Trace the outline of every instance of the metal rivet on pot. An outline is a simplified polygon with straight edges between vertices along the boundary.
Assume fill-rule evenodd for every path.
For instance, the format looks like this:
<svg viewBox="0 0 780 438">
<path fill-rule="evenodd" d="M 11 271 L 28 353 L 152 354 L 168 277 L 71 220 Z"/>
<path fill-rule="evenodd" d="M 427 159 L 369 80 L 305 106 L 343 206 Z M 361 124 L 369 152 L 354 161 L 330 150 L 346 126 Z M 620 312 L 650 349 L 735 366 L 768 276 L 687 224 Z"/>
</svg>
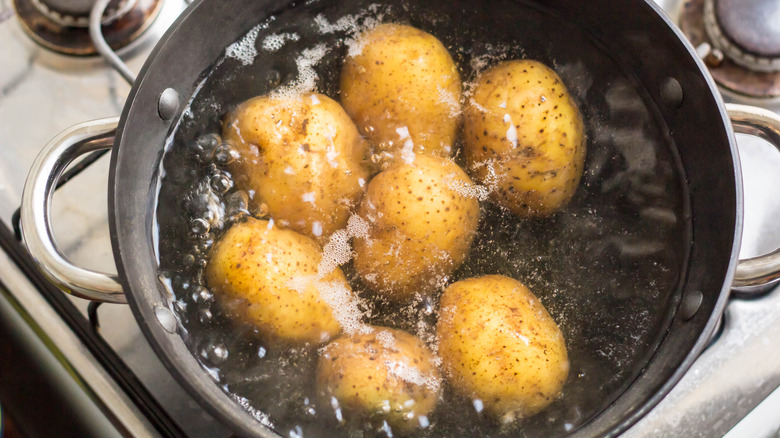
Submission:
<svg viewBox="0 0 780 438">
<path fill-rule="evenodd" d="M 176 113 L 178 109 L 180 100 L 178 92 L 171 88 L 167 88 L 160 95 L 158 103 L 158 113 L 162 120 L 170 120 Z"/>
<path fill-rule="evenodd" d="M 172 311 L 166 307 L 160 304 L 155 304 L 154 309 L 155 315 L 158 321 L 164 329 L 170 333 L 176 333 L 177 323 L 176 318 Z"/>
<path fill-rule="evenodd" d="M 687 321 L 693 317 L 698 311 L 702 303 L 703 299 L 703 295 L 701 291 L 692 291 L 685 295 L 681 304 L 680 309 L 680 316 L 683 321 Z"/>
<path fill-rule="evenodd" d="M 679 107 L 683 101 L 683 91 L 679 82 L 673 78 L 666 78 L 660 88 L 661 99 L 667 106 L 675 108 Z"/>
</svg>

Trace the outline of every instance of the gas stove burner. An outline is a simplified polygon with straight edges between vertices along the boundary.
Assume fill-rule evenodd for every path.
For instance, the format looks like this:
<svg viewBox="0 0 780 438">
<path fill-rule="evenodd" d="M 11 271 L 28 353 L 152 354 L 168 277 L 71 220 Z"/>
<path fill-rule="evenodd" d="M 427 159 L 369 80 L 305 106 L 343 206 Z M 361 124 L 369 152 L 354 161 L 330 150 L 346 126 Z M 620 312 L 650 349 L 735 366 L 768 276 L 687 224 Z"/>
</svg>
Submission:
<svg viewBox="0 0 780 438">
<path fill-rule="evenodd" d="M 780 71 L 780 3 L 775 0 L 762 0 L 745 2 L 740 0 L 705 0 L 704 9 L 704 20 L 705 30 L 716 48 L 721 50 L 736 63 L 750 69 L 763 72 L 775 72 Z"/>
<path fill-rule="evenodd" d="M 95 0 L 13 0 L 13 4 L 23 28 L 36 42 L 50 49 L 63 54 L 81 56 L 97 55 L 97 52 L 88 31 L 89 15 Z M 102 31 L 106 41 L 112 49 L 117 50 L 127 45 L 143 33 L 154 20 L 159 12 L 162 4 L 162 0 L 112 0 L 107 7 L 102 19 Z"/>
<path fill-rule="evenodd" d="M 724 90 L 739 97 L 768 102 L 780 100 L 780 2 L 773 0 L 686 0 L 680 15 L 680 27 L 690 42 L 694 45 L 708 66 L 713 77 Z"/>
</svg>

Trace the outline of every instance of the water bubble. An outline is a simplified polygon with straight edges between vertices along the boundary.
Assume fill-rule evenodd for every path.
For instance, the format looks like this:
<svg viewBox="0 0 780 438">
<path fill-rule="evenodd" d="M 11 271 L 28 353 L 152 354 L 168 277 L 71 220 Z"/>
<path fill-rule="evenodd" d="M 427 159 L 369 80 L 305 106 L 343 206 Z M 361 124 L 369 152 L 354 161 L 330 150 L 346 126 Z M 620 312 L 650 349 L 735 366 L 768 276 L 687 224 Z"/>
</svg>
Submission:
<svg viewBox="0 0 780 438">
<path fill-rule="evenodd" d="M 194 303 L 201 304 L 211 304 L 214 300 L 214 296 L 209 289 L 201 285 L 197 285 L 194 289 L 191 296 Z"/>
<path fill-rule="evenodd" d="M 203 212 L 201 217 L 207 221 L 211 224 L 217 221 L 217 216 L 215 212 L 211 210 L 207 210 Z"/>
<path fill-rule="evenodd" d="M 267 85 L 271 88 L 276 88 L 281 82 L 281 75 L 279 71 L 274 69 L 272 69 L 267 72 L 266 77 L 266 81 Z"/>
<path fill-rule="evenodd" d="M 228 143 L 223 143 L 217 147 L 214 153 L 214 157 L 217 163 L 222 165 L 226 165 L 231 163 L 240 158 L 240 154 L 236 148 L 232 144 Z"/>
<path fill-rule="evenodd" d="M 199 239 L 196 243 L 196 249 L 199 254 L 206 254 L 210 250 L 213 245 L 215 241 L 214 237 L 212 233 L 205 233 L 198 235 Z"/>
<path fill-rule="evenodd" d="M 190 288 L 191 286 L 190 282 L 185 278 L 178 275 L 173 278 L 172 285 L 175 291 L 182 291 L 186 293 Z"/>
<path fill-rule="evenodd" d="M 432 298 L 428 296 L 426 296 L 423 301 L 423 312 L 424 314 L 429 316 L 433 314 L 435 310 L 435 305 L 433 302 Z"/>
<path fill-rule="evenodd" d="M 269 206 L 265 203 L 261 203 L 258 207 L 257 211 L 255 214 L 257 217 L 262 218 L 268 215 L 269 213 Z"/>
<path fill-rule="evenodd" d="M 192 254 L 188 254 L 184 256 L 183 261 L 184 266 L 189 267 L 194 265 L 196 261 L 195 256 Z"/>
<path fill-rule="evenodd" d="M 205 162 L 210 161 L 216 149 L 222 142 L 221 137 L 215 133 L 200 135 L 192 145 L 192 151 L 200 161 Z"/>
<path fill-rule="evenodd" d="M 334 413 L 338 422 L 342 422 L 344 419 L 340 408 L 340 404 L 338 400 L 335 396 L 331 396 L 330 403 L 334 411 Z"/>
<path fill-rule="evenodd" d="M 205 362 L 210 365 L 216 365 L 221 363 L 229 357 L 229 352 L 222 343 L 216 342 L 209 342 L 204 346 L 202 347 L 199 354 L 201 358 Z"/>
<path fill-rule="evenodd" d="M 248 194 L 243 191 L 236 191 L 227 196 L 225 200 L 226 209 L 226 213 L 228 217 L 234 220 L 239 219 L 249 214 L 248 208 L 249 202 Z"/>
<path fill-rule="evenodd" d="M 204 324 L 208 323 L 212 320 L 213 316 L 211 310 L 207 308 L 204 308 L 199 310 L 198 314 L 198 318 L 200 322 Z"/>
<path fill-rule="evenodd" d="M 186 311 L 187 307 L 187 303 L 183 301 L 179 300 L 178 300 L 173 303 L 173 305 L 176 311 L 180 314 L 184 313 Z"/>
<path fill-rule="evenodd" d="M 290 430 L 289 435 L 290 438 L 303 438 L 303 431 L 301 427 L 302 426 L 296 425 L 293 430 Z"/>
<path fill-rule="evenodd" d="M 210 182 L 212 189 L 216 192 L 220 194 L 224 194 L 228 192 L 233 186 L 233 181 L 229 174 L 222 172 L 218 172 L 211 176 Z"/>
<path fill-rule="evenodd" d="M 208 232 L 210 228 L 210 222 L 203 218 L 195 218 L 190 221 L 190 232 L 196 235 L 200 235 L 204 234 Z"/>
<path fill-rule="evenodd" d="M 257 354 L 259 358 L 263 358 L 266 356 L 267 352 L 267 350 L 262 346 L 261 345 L 258 349 L 258 354 Z"/>
</svg>

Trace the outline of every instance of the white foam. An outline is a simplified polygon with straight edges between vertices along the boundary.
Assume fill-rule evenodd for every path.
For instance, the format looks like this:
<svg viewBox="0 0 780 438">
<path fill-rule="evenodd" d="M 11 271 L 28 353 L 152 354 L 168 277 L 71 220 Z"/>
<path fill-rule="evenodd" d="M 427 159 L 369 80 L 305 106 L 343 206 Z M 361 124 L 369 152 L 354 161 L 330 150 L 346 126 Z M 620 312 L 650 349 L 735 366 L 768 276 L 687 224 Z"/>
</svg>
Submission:
<svg viewBox="0 0 780 438">
<path fill-rule="evenodd" d="M 372 4 L 358 14 L 346 15 L 342 17 L 334 23 L 329 22 L 326 17 L 321 14 L 315 17 L 314 21 L 317 26 L 319 33 L 324 34 L 343 32 L 353 36 L 363 31 L 377 26 L 382 21 L 384 14 L 379 12 L 379 5 Z"/>
<path fill-rule="evenodd" d="M 325 44 L 320 44 L 315 47 L 303 50 L 302 54 L 295 60 L 298 71 L 298 75 L 296 79 L 290 83 L 282 86 L 270 93 L 272 98 L 291 99 L 297 99 L 303 94 L 315 92 L 318 76 L 314 68 L 330 50 Z"/>
<path fill-rule="evenodd" d="M 351 215 L 348 220 L 347 229 L 348 234 L 352 237 L 363 238 L 367 237 L 370 229 L 370 224 L 361 217 L 357 215 Z"/>
<path fill-rule="evenodd" d="M 333 144 L 333 140 L 330 136 L 331 145 L 327 147 L 326 154 L 326 159 L 331 167 L 335 169 L 338 168 L 338 164 L 340 164 L 336 160 L 340 153 L 336 151 L 335 146 Z"/>
<path fill-rule="evenodd" d="M 396 350 L 396 340 L 393 334 L 388 330 L 380 330 L 376 335 L 377 339 L 383 347 L 389 350 Z"/>
<path fill-rule="evenodd" d="M 248 32 L 243 37 L 226 48 L 225 56 L 229 58 L 234 58 L 240 61 L 245 66 L 251 65 L 258 53 L 255 44 L 259 31 L 264 26 L 260 25 L 257 25 Z"/>
<path fill-rule="evenodd" d="M 302 195 L 301 198 L 303 202 L 307 202 L 313 204 L 311 205 L 316 205 L 316 196 L 315 192 L 307 192 Z"/>
<path fill-rule="evenodd" d="M 413 141 L 410 139 L 406 139 L 403 146 L 401 150 L 401 157 L 407 164 L 411 164 L 415 161 L 414 145 Z"/>
<path fill-rule="evenodd" d="M 368 235 L 369 228 L 369 224 L 359 216 L 354 214 L 349 217 L 346 229 L 341 229 L 334 232 L 329 238 L 328 242 L 324 245 L 322 257 L 317 269 L 317 280 L 321 279 L 341 265 L 350 261 L 352 257 L 352 248 L 350 242 L 350 238 L 357 237 L 364 237 Z"/>
<path fill-rule="evenodd" d="M 449 110 L 450 117 L 457 118 L 461 113 L 461 105 L 455 94 L 441 87 L 437 87 L 438 94 L 440 102 L 444 104 Z"/>
<path fill-rule="evenodd" d="M 298 34 L 292 33 L 284 33 L 280 34 L 272 34 L 266 37 L 263 41 L 262 45 L 263 49 L 269 52 L 275 52 L 279 50 L 283 47 L 286 42 L 291 41 L 297 41 L 301 38 Z"/>
<path fill-rule="evenodd" d="M 372 29 L 378 25 L 383 21 L 384 14 L 378 12 L 379 6 L 373 3 L 364 11 L 359 14 L 344 16 L 334 23 L 329 22 L 323 15 L 317 15 L 314 20 L 320 34 L 344 33 L 349 37 L 344 39 L 344 43 L 348 49 L 347 57 L 354 57 L 360 55 L 365 45 L 365 39 L 362 37 L 365 31 Z"/>
<path fill-rule="evenodd" d="M 490 111 L 473 100 L 470 100 L 469 103 L 471 105 L 476 108 L 476 109 L 482 113 L 490 113 Z"/>
<path fill-rule="evenodd" d="M 328 304 L 332 311 L 334 318 L 340 325 L 344 333 L 350 335 L 370 332 L 370 327 L 362 322 L 363 314 L 358 305 L 358 300 L 349 288 L 343 283 L 335 282 L 317 284 L 320 297 Z"/>
<path fill-rule="evenodd" d="M 527 346 L 531 345 L 530 344 L 530 342 L 529 338 L 519 333 L 515 332 L 514 335 L 519 339 Z"/>
<path fill-rule="evenodd" d="M 490 193 L 490 190 L 488 186 L 471 183 L 470 184 L 457 178 L 455 174 L 449 174 L 444 178 L 444 182 L 447 188 L 458 193 L 462 196 L 468 198 L 475 198 L 480 201 L 486 201 Z"/>
<path fill-rule="evenodd" d="M 317 237 L 321 236 L 323 232 L 323 228 L 321 222 L 317 221 L 315 221 L 312 226 L 312 234 Z"/>
<path fill-rule="evenodd" d="M 518 143 L 518 138 L 516 128 L 511 118 L 510 114 L 504 114 L 503 121 L 509 125 L 508 129 L 507 127 L 506 136 L 507 140 L 513 145 L 513 148 L 516 148 Z"/>
<path fill-rule="evenodd" d="M 441 384 L 440 379 L 433 375 L 426 375 L 420 371 L 420 369 L 407 363 L 398 361 L 385 361 L 385 365 L 388 369 L 389 375 L 414 385 L 427 387 L 431 392 L 437 392 Z"/>
<path fill-rule="evenodd" d="M 348 230 L 337 230 L 330 236 L 329 240 L 325 245 L 323 249 L 323 255 L 317 269 L 317 276 L 319 280 L 334 270 L 339 266 L 348 262 L 352 256 L 352 249 L 349 240 Z"/>
</svg>

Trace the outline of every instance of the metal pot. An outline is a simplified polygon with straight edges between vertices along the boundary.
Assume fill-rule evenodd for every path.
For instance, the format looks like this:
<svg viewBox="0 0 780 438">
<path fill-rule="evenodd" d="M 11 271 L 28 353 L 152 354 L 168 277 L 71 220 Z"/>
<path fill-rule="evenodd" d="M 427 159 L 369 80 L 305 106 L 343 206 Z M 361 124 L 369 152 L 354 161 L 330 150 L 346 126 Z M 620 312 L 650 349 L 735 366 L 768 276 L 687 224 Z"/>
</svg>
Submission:
<svg viewBox="0 0 780 438">
<path fill-rule="evenodd" d="M 93 300 L 129 303 L 144 334 L 170 371 L 211 412 L 241 435 L 274 435 L 218 387 L 193 356 L 181 336 L 169 293 L 158 279 L 158 258 L 155 239 L 155 213 L 161 166 L 166 141 L 183 108 L 183 96 L 192 96 L 201 77 L 226 49 L 266 16 L 292 7 L 284 0 L 199 2 L 186 10 L 162 39 L 148 59 L 129 96 L 121 117 L 85 123 L 66 130 L 48 144 L 35 163 L 24 190 L 22 226 L 25 243 L 45 274 L 63 290 Z M 652 2 L 640 0 L 597 0 L 586 2 L 571 0 L 493 3 L 489 7 L 500 10 L 519 4 L 543 9 L 583 29 L 594 41 L 626 67 L 647 92 L 679 153 L 689 208 L 692 239 L 681 288 L 672 297 L 668 323 L 657 335 L 658 343 L 645 364 L 633 374 L 619 398 L 605 402 L 601 413 L 573 433 L 581 436 L 618 435 L 640 419 L 672 389 L 708 343 L 718 323 L 731 288 L 759 285 L 780 278 L 780 251 L 754 259 L 738 261 L 742 224 L 741 180 L 734 131 L 766 138 L 780 149 L 780 118 L 770 111 L 723 103 L 709 74 L 681 33 Z M 86 271 L 67 262 L 53 241 L 49 215 L 53 187 L 68 164 L 84 153 L 113 146 L 109 189 L 110 227 L 118 275 Z M 446 2 L 454 10 L 468 6 L 468 2 Z"/>
</svg>

